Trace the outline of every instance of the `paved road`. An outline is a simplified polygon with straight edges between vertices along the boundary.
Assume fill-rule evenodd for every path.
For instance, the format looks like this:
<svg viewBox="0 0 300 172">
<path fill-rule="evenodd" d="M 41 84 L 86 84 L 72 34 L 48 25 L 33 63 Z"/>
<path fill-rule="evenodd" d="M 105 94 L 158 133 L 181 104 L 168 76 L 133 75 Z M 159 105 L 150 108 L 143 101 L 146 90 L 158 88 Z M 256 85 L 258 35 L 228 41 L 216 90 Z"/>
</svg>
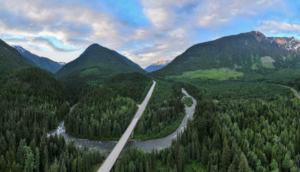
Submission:
<svg viewBox="0 0 300 172">
<path fill-rule="evenodd" d="M 300 96 L 298 92 L 296 92 L 298 91 L 294 89 L 294 88 L 286 86 L 282 86 L 288 88 L 289 88 L 294 92 L 296 96 L 300 99 Z"/>
<path fill-rule="evenodd" d="M 117 144 L 106 159 L 97 172 L 109 172 L 113 166 L 122 150 L 127 142 L 137 123 L 142 114 L 145 109 L 146 105 L 147 105 L 150 98 L 154 89 L 156 83 L 154 80 L 154 83 L 148 93 L 145 99 L 141 105 L 139 105 L 139 108 L 134 118 L 129 126 L 126 130 Z"/>
</svg>

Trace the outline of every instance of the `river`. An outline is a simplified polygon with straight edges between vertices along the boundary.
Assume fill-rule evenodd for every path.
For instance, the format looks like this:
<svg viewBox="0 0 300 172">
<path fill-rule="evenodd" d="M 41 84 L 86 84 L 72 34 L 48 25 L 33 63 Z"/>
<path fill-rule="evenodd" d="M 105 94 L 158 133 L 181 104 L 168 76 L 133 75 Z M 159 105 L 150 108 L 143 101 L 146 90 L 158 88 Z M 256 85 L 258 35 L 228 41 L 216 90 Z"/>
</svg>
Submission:
<svg viewBox="0 0 300 172">
<path fill-rule="evenodd" d="M 147 152 L 151 152 L 153 148 L 154 149 L 158 149 L 158 150 L 171 146 L 172 139 L 178 138 L 177 137 L 177 133 L 181 132 L 187 124 L 188 119 L 193 119 L 193 116 L 195 109 L 197 101 L 191 96 L 183 89 L 181 91 L 187 95 L 187 97 L 191 97 L 193 101 L 193 105 L 189 108 L 186 104 L 185 107 L 186 114 L 181 124 L 176 131 L 165 137 L 157 139 L 143 141 L 129 140 L 125 146 L 125 148 L 132 147 L 136 147 L 140 149 L 142 149 Z M 48 137 L 49 136 L 56 133 L 63 136 L 68 143 L 71 140 L 75 140 L 75 144 L 80 147 L 84 147 L 84 145 L 91 149 L 100 148 L 98 149 L 111 151 L 117 143 L 117 141 L 106 141 L 92 140 L 79 138 L 68 134 L 65 132 L 64 121 L 61 121 L 57 129 L 48 133 Z M 75 105 L 70 109 L 72 110 L 76 105 Z"/>
</svg>

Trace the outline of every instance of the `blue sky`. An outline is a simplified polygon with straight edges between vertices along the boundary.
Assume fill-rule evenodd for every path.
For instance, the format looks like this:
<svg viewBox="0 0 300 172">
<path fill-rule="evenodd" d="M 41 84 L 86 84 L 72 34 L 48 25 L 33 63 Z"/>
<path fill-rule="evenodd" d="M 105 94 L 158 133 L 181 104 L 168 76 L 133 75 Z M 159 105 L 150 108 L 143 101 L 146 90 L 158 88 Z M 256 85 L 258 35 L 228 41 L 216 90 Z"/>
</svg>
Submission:
<svg viewBox="0 0 300 172">
<path fill-rule="evenodd" d="M 120 0 L 116 1 L 106 0 L 53 0 L 49 1 L 41 0 L 26 0 L 25 4 L 23 0 L 0 0 L 0 38 L 11 45 L 19 45 L 38 55 L 57 61 L 68 62 L 74 60 L 92 43 L 96 43 L 119 52 L 140 65 L 145 67 L 159 60 L 172 60 L 192 45 L 199 43 L 216 39 L 224 36 L 237 34 L 254 30 L 260 31 L 267 36 L 293 36 L 300 39 L 300 0 L 220 0 Z"/>
</svg>

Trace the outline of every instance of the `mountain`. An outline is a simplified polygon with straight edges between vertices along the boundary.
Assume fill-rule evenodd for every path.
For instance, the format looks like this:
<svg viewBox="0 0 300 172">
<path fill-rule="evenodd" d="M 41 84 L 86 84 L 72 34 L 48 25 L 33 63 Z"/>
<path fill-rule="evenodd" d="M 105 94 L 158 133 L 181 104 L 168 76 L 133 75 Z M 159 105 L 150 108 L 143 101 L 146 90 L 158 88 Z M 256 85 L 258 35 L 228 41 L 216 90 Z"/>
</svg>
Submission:
<svg viewBox="0 0 300 172">
<path fill-rule="evenodd" d="M 161 60 L 163 61 L 159 61 L 157 62 L 152 64 L 146 68 L 145 67 L 145 71 L 147 71 L 149 73 L 160 69 L 164 67 L 170 63 L 172 61 L 170 60 Z"/>
<path fill-rule="evenodd" d="M 68 63 L 65 62 L 59 62 L 58 61 L 59 65 L 63 66 Z"/>
<path fill-rule="evenodd" d="M 16 50 L 6 43 L 0 39 L 0 77 L 3 76 L 4 76 L 10 73 L 15 69 L 23 67 L 31 66 L 29 62 Z"/>
<path fill-rule="evenodd" d="M 101 46 L 98 44 L 92 44 L 75 60 L 66 64 L 63 68 L 59 70 L 56 74 L 59 77 L 71 81 L 82 81 L 90 83 L 98 83 L 109 77 L 118 73 L 137 72 L 145 74 L 146 72 L 141 67 L 117 52 Z"/>
<path fill-rule="evenodd" d="M 64 64 L 64 62 L 56 62 L 44 57 L 36 56 L 38 55 L 33 54 L 20 46 L 13 45 L 12 47 L 13 47 L 29 61 L 33 66 L 41 68 L 46 70 L 54 74 L 55 73 L 60 69 L 61 69 Z"/>
<path fill-rule="evenodd" d="M 266 75 L 280 71 L 284 69 L 291 74 L 300 69 L 300 41 L 293 37 L 267 37 L 259 31 L 252 31 L 250 32 L 243 33 L 235 35 L 223 37 L 216 40 L 197 44 L 189 48 L 184 52 L 178 56 L 167 66 L 150 74 L 152 76 L 162 77 L 193 78 L 199 78 L 203 77 L 215 79 L 225 79 L 241 77 L 256 77 L 260 76 L 262 78 Z"/>
</svg>

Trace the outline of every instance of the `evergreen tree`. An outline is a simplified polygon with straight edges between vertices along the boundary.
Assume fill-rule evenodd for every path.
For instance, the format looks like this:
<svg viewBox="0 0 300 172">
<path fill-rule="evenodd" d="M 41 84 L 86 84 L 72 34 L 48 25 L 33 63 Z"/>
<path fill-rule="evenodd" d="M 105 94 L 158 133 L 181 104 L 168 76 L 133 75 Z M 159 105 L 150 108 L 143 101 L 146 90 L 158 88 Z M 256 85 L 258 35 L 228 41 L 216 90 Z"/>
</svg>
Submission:
<svg viewBox="0 0 300 172">
<path fill-rule="evenodd" d="M 223 150 L 222 159 L 221 157 L 222 167 L 224 171 L 227 171 L 228 167 L 229 167 L 231 158 L 231 154 L 230 149 L 228 145 L 227 144 Z"/>
<path fill-rule="evenodd" d="M 133 161 L 132 160 L 129 164 L 129 170 L 127 171 L 131 172 L 135 172 L 135 166 Z"/>
<path fill-rule="evenodd" d="M 139 172 L 143 172 L 144 171 L 142 162 L 140 162 L 139 168 Z"/>
<path fill-rule="evenodd" d="M 77 160 L 75 159 L 72 164 L 72 172 L 77 172 L 77 169 L 76 171 L 77 167 Z"/>
<path fill-rule="evenodd" d="M 270 167 L 273 171 L 278 170 L 280 170 L 278 168 L 278 164 L 276 160 L 274 159 L 273 158 L 271 165 L 270 163 Z"/>
<path fill-rule="evenodd" d="M 40 162 L 40 157 L 39 150 L 37 147 L 35 150 L 36 153 L 35 158 L 35 168 L 36 170 L 34 171 L 39 172 Z"/>
<path fill-rule="evenodd" d="M 201 162 L 204 164 L 207 164 L 208 160 L 209 153 L 205 145 L 202 150 Z"/>
<path fill-rule="evenodd" d="M 184 150 L 183 146 L 181 146 L 179 151 L 178 154 L 177 158 L 178 172 L 182 172 L 184 168 Z"/>
<path fill-rule="evenodd" d="M 250 172 L 250 168 L 249 167 L 248 162 L 244 154 L 242 152 L 239 166 L 239 172 Z"/>
<path fill-rule="evenodd" d="M 34 160 L 34 156 L 32 152 L 30 147 L 25 146 L 24 149 L 26 153 L 25 167 L 26 171 L 27 172 L 33 172 L 33 171 L 35 168 Z"/>
</svg>

